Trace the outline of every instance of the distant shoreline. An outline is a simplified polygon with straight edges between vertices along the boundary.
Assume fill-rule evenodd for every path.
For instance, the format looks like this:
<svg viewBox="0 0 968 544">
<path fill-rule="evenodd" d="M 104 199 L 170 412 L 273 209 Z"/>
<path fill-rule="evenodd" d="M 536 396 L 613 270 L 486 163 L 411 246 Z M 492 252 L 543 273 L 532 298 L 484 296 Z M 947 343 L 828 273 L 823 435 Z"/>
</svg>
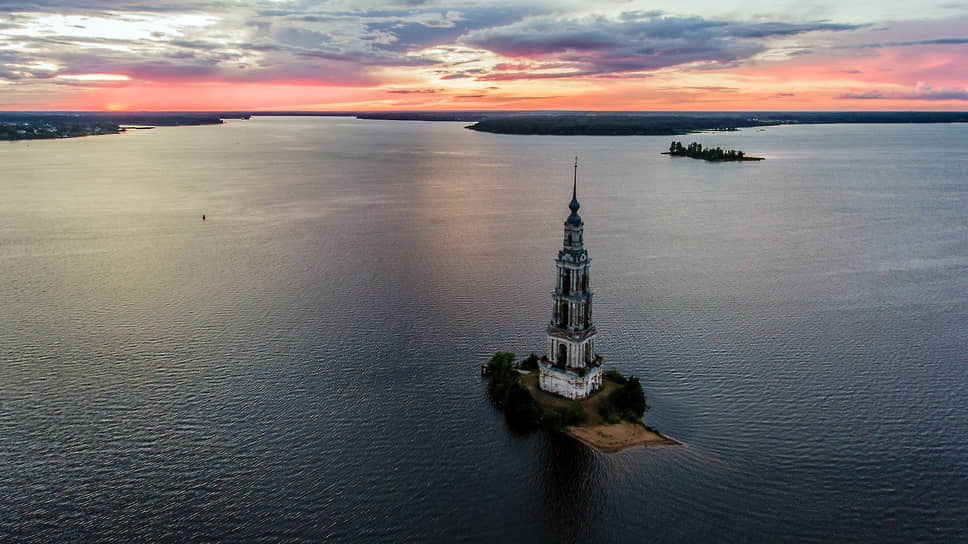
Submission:
<svg viewBox="0 0 968 544">
<path fill-rule="evenodd" d="M 533 111 L 511 110 L 486 111 L 474 110 L 441 110 L 437 111 L 369 111 L 313 112 L 301 111 L 253 112 L 252 116 L 344 116 L 367 120 L 471 122 L 465 128 L 480 132 L 513 135 L 584 135 L 623 136 L 646 135 L 678 136 L 700 132 L 734 132 L 740 129 L 784 125 L 823 124 L 893 124 L 968 123 L 968 111 L 928 112 L 893 111 L 836 112 L 720 111 L 697 112 L 653 111 Z"/>
<path fill-rule="evenodd" d="M 676 136 L 699 132 L 733 132 L 740 129 L 782 125 L 825 124 L 856 124 L 963 123 L 968 122 L 968 112 L 746 112 L 672 113 L 589 113 L 582 114 L 534 115 L 521 114 L 483 119 L 466 127 L 471 130 L 503 134 L 530 135 L 600 135 L 620 136 L 649 135 Z"/>
<path fill-rule="evenodd" d="M 10 141 L 62 139 L 109 134 L 120 134 L 130 129 L 137 130 L 151 129 L 160 126 L 193 126 L 223 124 L 224 120 L 232 118 L 247 119 L 250 114 L 234 113 L 215 114 L 211 113 L 173 112 L 145 112 L 125 113 L 103 112 L 0 112 L 0 140 Z"/>
<path fill-rule="evenodd" d="M 968 112 L 721 112 L 519 111 L 445 111 L 361 111 L 139 112 L 0 111 L 0 140 L 49 139 L 120 133 L 123 126 L 155 127 L 160 126 L 189 126 L 221 124 L 227 119 L 248 119 L 253 116 L 290 116 L 353 117 L 366 120 L 443 121 L 474 123 L 464 127 L 473 131 L 512 135 L 631 136 L 635 135 L 676 136 L 700 132 L 733 132 L 739 129 L 783 125 L 834 124 L 909 124 L 968 123 Z"/>
</svg>

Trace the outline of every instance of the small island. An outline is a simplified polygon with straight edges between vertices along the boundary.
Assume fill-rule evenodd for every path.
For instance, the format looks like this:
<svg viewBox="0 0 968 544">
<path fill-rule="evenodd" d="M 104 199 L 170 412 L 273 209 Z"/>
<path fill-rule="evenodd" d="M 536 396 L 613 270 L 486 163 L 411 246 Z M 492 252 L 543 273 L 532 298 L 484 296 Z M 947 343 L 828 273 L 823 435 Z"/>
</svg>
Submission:
<svg viewBox="0 0 968 544">
<path fill-rule="evenodd" d="M 714 162 L 747 161 L 761 161 L 765 158 L 748 156 L 742 150 L 724 150 L 720 147 L 712 148 L 704 148 L 699 142 L 692 142 L 687 147 L 678 141 L 672 141 L 669 151 L 661 153 L 673 156 L 682 156 Z"/>
<path fill-rule="evenodd" d="M 564 433 L 601 452 L 610 453 L 637 446 L 678 444 L 679 443 L 644 425 L 641 418 L 647 409 L 646 398 L 638 378 L 624 376 L 614 369 L 603 371 L 603 357 L 595 351 L 597 331 L 592 319 L 592 297 L 589 279 L 590 259 L 583 243 L 584 224 L 579 214 L 580 204 L 577 198 L 577 179 L 578 161 L 576 156 L 572 199 L 568 206 L 570 213 L 564 224 L 563 245 L 555 262 L 557 270 L 551 319 L 546 328 L 547 354 L 539 358 L 533 353 L 519 364 L 511 352 L 497 352 L 481 369 L 481 375 L 489 377 L 489 392 L 492 399 L 504 412 L 510 426 L 525 429 L 544 427 L 554 432 Z"/>
<path fill-rule="evenodd" d="M 648 406 L 639 379 L 633 376 L 626 377 L 613 369 L 604 372 L 603 387 L 584 399 L 570 400 L 542 390 L 539 386 L 539 358 L 533 353 L 521 362 L 516 362 L 513 352 L 497 352 L 483 368 L 489 379 L 489 392 L 496 405 L 503 411 L 510 427 L 522 430 L 542 428 L 567 435 L 600 452 L 611 453 L 634 447 L 662 445 L 679 445 L 679 442 L 642 423 L 642 417 Z"/>
</svg>

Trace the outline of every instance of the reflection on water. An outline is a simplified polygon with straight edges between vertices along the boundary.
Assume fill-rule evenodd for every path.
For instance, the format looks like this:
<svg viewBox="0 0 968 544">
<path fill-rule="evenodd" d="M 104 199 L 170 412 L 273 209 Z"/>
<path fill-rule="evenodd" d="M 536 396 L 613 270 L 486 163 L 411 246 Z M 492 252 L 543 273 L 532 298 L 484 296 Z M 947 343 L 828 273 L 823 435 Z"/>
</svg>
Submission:
<svg viewBox="0 0 968 544">
<path fill-rule="evenodd" d="M 211 127 L 162 128 L 119 136 L 0 145 L 0 541 L 484 541 L 810 541 L 962 541 L 968 533 L 968 481 L 968 420 L 963 392 L 968 379 L 968 191 L 964 125 L 776 127 L 765 132 L 696 135 L 706 145 L 743 149 L 768 159 L 758 164 L 712 164 L 663 156 L 668 138 L 523 137 L 473 133 L 457 123 L 384 122 L 334 118 L 261 118 Z M 599 342 L 606 363 L 641 377 L 651 408 L 645 420 L 688 445 L 598 455 L 563 437 L 509 432 L 476 370 L 494 351 L 541 352 L 574 155 L 582 155 L 578 187 L 593 270 Z"/>
<path fill-rule="evenodd" d="M 547 435 L 534 461 L 535 487 L 539 492 L 534 511 L 549 529 L 568 536 L 567 540 L 581 540 L 592 535 L 595 522 L 600 519 L 605 502 L 603 498 L 606 492 L 607 478 L 598 459 L 599 455 L 566 436 L 560 435 Z"/>
</svg>

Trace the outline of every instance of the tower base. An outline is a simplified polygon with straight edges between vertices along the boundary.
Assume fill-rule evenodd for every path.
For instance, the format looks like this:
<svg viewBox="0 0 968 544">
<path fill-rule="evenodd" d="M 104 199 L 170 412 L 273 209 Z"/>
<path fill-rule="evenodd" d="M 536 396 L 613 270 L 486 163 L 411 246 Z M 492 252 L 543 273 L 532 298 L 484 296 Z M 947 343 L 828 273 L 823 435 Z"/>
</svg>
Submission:
<svg viewBox="0 0 968 544">
<path fill-rule="evenodd" d="M 581 369 L 559 369 L 546 360 L 540 360 L 539 365 L 539 388 L 544 391 L 552 393 L 571 399 L 586 399 L 595 391 L 602 387 L 602 369 L 601 365 L 588 367 Z M 580 371 L 584 371 L 581 376 Z"/>
</svg>

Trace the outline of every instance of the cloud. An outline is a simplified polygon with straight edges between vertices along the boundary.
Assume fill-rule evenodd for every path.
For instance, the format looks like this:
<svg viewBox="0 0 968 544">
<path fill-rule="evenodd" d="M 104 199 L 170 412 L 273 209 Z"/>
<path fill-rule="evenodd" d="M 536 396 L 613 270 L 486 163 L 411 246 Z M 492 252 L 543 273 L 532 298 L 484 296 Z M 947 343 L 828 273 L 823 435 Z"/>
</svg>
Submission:
<svg viewBox="0 0 968 544">
<path fill-rule="evenodd" d="M 437 91 L 433 89 L 417 89 L 413 90 L 405 89 L 395 89 L 385 91 L 390 94 L 432 94 Z"/>
<path fill-rule="evenodd" d="M 362 18 L 335 18 L 339 23 L 302 25 L 272 20 L 261 20 L 248 8 L 238 8 L 233 2 L 224 2 L 233 9 L 217 16 L 200 12 L 193 16 L 161 10 L 151 13 L 141 11 L 142 5 L 109 1 L 99 3 L 68 0 L 64 2 L 40 2 L 12 5 L 4 3 L 4 8 L 32 10 L 0 18 L 0 79 L 11 81 L 34 80 L 59 74 L 108 73 L 123 74 L 139 81 L 295 81 L 331 84 L 374 85 L 377 81 L 370 67 L 393 66 L 426 66 L 438 62 L 380 46 L 393 42 L 394 37 L 366 31 Z M 67 13 L 81 12 L 75 15 L 45 14 L 44 10 L 62 5 Z M 181 8 L 203 10 L 207 4 L 188 2 L 177 5 Z M 135 13 L 102 11 L 113 8 L 140 10 Z M 207 8 L 219 8 L 219 3 L 208 3 Z"/>
<path fill-rule="evenodd" d="M 589 72 L 496 72 L 477 77 L 476 79 L 482 81 L 503 81 L 526 80 L 549 79 L 558 79 L 572 77 L 592 76 L 596 74 Z"/>
<path fill-rule="evenodd" d="M 859 92 L 850 92 L 839 95 L 838 98 L 845 99 L 860 99 L 864 100 L 871 99 L 878 99 L 887 98 L 881 91 L 873 91 Z"/>
<path fill-rule="evenodd" d="M 842 46 L 842 48 L 873 48 L 896 47 L 910 46 L 929 45 L 955 45 L 968 44 L 968 38 L 960 37 L 950 37 L 948 38 L 940 38 L 920 40 L 887 42 L 877 43 L 869 43 L 851 46 Z"/>
<path fill-rule="evenodd" d="M 373 50 L 402 54 L 434 46 L 454 43 L 459 36 L 474 30 L 512 23 L 528 15 L 544 12 L 541 8 L 517 6 L 480 6 L 466 5 L 459 8 L 450 8 L 408 4 L 401 9 L 384 6 L 380 9 L 361 7 L 350 10 L 259 10 L 249 24 L 271 26 L 276 29 L 285 28 L 325 28 L 342 44 L 364 43 Z"/>
<path fill-rule="evenodd" d="M 913 91 L 888 91 L 872 90 L 864 92 L 850 92 L 842 94 L 837 98 L 848 99 L 874 100 L 885 99 L 920 100 L 933 101 L 968 101 L 968 89 L 962 88 L 935 88 L 928 83 L 920 82 Z"/>
<path fill-rule="evenodd" d="M 63 74 L 90 73 L 119 73 L 140 81 L 294 81 L 325 84 L 374 85 L 382 79 L 381 68 L 451 66 L 451 59 L 422 57 L 420 51 L 432 46 L 453 45 L 459 35 L 486 27 L 509 24 L 531 14 L 544 12 L 543 8 L 528 6 L 478 6 L 442 7 L 430 2 L 390 2 L 383 0 L 308 2 L 284 2 L 229 0 L 177 0 L 153 3 L 142 0 L 0 0 L 0 79 L 8 82 L 34 80 Z M 460 72 L 467 76 L 477 73 L 472 66 Z"/>
<path fill-rule="evenodd" d="M 675 17 L 652 12 L 626 12 L 617 17 L 593 16 L 579 18 L 548 15 L 530 17 L 514 23 L 468 32 L 459 39 L 462 43 L 490 51 L 510 58 L 569 64 L 570 70 L 544 74 L 521 71 L 516 75 L 530 79 L 654 71 L 662 68 L 698 63 L 710 63 L 724 66 L 748 59 L 768 49 L 763 40 L 801 35 L 810 32 L 838 32 L 856 29 L 858 25 L 837 24 L 817 22 L 795 24 L 778 22 L 749 23 L 706 19 L 699 17 Z M 481 79 L 513 79 L 514 73 L 484 75 Z"/>
<path fill-rule="evenodd" d="M 535 87 L 555 88 L 555 80 L 587 78 L 596 89 L 629 88 L 637 85 L 633 80 L 652 77 L 655 85 L 668 76 L 671 95 L 695 82 L 724 83 L 730 67 L 759 65 L 759 73 L 776 78 L 777 66 L 824 66 L 799 77 L 838 78 L 835 72 L 857 75 L 861 60 L 830 61 L 831 50 L 840 59 L 852 56 L 877 57 L 897 67 L 897 79 L 934 81 L 943 88 L 924 86 L 900 92 L 881 74 L 884 87 L 855 89 L 841 96 L 848 99 L 965 100 L 956 59 L 944 64 L 942 56 L 962 51 L 951 47 L 968 43 L 957 20 L 942 27 L 893 20 L 891 33 L 873 33 L 875 25 L 856 25 L 824 20 L 797 20 L 793 13 L 776 20 L 751 12 L 742 19 L 677 15 L 655 10 L 612 11 L 625 0 L 601 4 L 544 0 L 512 0 L 487 5 L 441 0 L 150 0 L 0 0 L 0 83 L 4 90 L 31 91 L 45 86 L 158 86 L 197 82 L 280 83 L 300 85 L 387 86 L 373 96 L 410 95 L 436 101 L 467 89 L 456 81 L 541 81 Z M 929 69 L 893 57 L 874 48 L 922 45 L 945 48 Z M 131 78 L 117 81 L 65 80 L 58 75 L 113 74 Z M 757 96 L 787 97 L 772 85 Z M 863 69 L 871 76 L 889 68 L 875 64 Z M 853 44 L 849 53 L 836 46 L 849 36 Z M 682 4 L 678 9 L 698 13 L 701 7 Z M 863 28 L 864 38 L 851 33 Z M 630 80 L 612 85 L 607 80 Z"/>
<path fill-rule="evenodd" d="M 125 0 L 38 0 L 28 1 L 6 0 L 0 3 L 0 12 L 19 13 L 93 14 L 118 13 L 123 12 L 160 13 L 164 12 L 173 13 L 179 13 L 208 10 L 212 8 L 213 2 L 203 0 L 191 1 L 137 2 Z"/>
</svg>

